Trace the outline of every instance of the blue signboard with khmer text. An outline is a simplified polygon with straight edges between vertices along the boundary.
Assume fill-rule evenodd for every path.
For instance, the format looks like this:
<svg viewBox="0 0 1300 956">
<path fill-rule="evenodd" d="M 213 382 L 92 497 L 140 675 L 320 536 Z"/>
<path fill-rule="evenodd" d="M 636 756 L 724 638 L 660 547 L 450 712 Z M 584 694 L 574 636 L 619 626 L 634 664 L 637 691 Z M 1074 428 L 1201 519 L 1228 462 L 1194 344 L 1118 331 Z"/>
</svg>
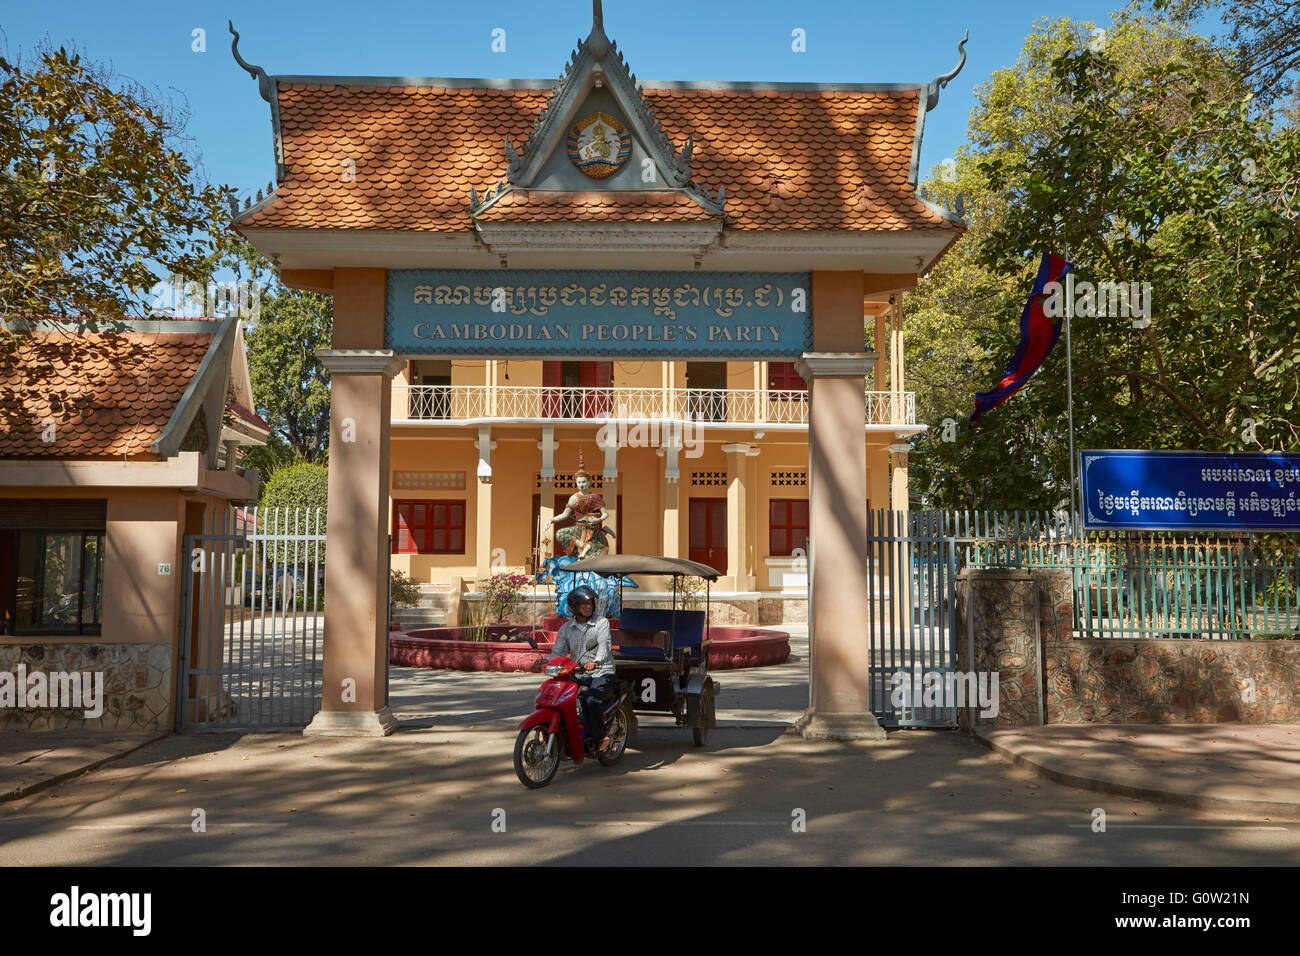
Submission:
<svg viewBox="0 0 1300 956">
<path fill-rule="evenodd" d="M 811 274 L 802 273 L 598 271 L 594 270 L 390 270 L 387 274 L 386 347 L 402 354 L 556 358 L 690 357 L 792 360 L 811 349 Z"/>
<path fill-rule="evenodd" d="M 1085 528 L 1104 530 L 1208 530 L 1250 532 L 1300 531 L 1300 453 L 1235 454 L 1181 451 L 1085 451 L 1080 454 Z"/>
</svg>

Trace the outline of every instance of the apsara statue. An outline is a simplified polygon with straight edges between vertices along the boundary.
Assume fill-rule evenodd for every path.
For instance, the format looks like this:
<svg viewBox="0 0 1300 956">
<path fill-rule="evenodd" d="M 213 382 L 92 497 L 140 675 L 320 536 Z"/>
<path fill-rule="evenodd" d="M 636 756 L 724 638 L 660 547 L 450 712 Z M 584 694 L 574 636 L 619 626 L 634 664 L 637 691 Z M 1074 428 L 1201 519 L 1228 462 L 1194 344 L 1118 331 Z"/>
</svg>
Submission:
<svg viewBox="0 0 1300 956">
<path fill-rule="evenodd" d="M 608 538 L 614 537 L 614 532 L 604 526 L 608 513 L 602 495 L 591 491 L 591 481 L 580 451 L 579 466 L 574 476 L 577 490 L 570 498 L 564 511 L 547 521 L 544 527 L 544 532 L 557 522 L 573 517 L 574 525 L 556 530 L 556 554 L 572 556 L 578 559 L 603 555 L 608 549 Z"/>
</svg>

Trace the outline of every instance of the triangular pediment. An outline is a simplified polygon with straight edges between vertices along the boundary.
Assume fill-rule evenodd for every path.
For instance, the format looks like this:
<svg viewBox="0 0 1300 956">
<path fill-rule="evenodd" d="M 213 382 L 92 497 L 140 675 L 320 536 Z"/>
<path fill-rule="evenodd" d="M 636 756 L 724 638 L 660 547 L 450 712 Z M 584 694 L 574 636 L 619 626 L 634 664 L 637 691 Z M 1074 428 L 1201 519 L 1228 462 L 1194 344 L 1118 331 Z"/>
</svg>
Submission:
<svg viewBox="0 0 1300 956">
<path fill-rule="evenodd" d="M 616 44 L 605 36 L 599 2 L 595 4 L 592 32 L 585 40 L 580 40 L 535 122 L 528 143 L 516 144 L 507 139 L 504 148 L 509 165 L 505 179 L 481 197 L 476 193 L 471 196 L 471 215 L 478 216 L 506 194 L 519 190 L 558 192 L 680 192 L 717 217 L 723 214 L 724 191 L 711 195 L 693 182 L 690 161 L 695 142 L 690 137 L 678 149 L 670 142 Z"/>
</svg>

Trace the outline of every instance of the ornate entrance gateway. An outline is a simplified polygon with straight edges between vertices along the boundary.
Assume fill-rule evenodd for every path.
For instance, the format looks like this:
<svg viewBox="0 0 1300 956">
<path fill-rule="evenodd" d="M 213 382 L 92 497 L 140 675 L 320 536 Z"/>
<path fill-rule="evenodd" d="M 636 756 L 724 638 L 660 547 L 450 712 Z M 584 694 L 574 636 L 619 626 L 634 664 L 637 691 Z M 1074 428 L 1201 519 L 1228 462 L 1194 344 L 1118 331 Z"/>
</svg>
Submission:
<svg viewBox="0 0 1300 956">
<path fill-rule="evenodd" d="M 869 705 L 866 501 L 906 500 L 906 456 L 889 446 L 925 428 L 903 417 L 900 298 L 961 232 L 958 219 L 914 195 L 923 123 L 954 71 L 926 84 L 639 83 L 606 33 L 597 1 L 590 33 L 573 52 L 558 81 L 271 76 L 236 55 L 272 108 L 278 188 L 236 218 L 236 229 L 280 263 L 286 284 L 334 295 L 333 347 L 318 354 L 333 374 L 323 704 L 308 733 L 381 734 L 396 724 L 385 706 L 385 605 L 395 416 L 405 441 L 423 423 L 409 414 L 426 399 L 440 411 L 434 441 L 419 447 L 420 481 L 441 482 L 466 504 L 463 566 L 485 575 L 496 552 L 519 553 L 518 520 L 494 521 L 494 485 L 502 484 L 501 509 L 536 494 L 543 512 L 555 498 L 557 461 L 584 440 L 605 450 L 603 497 L 608 505 L 640 481 L 626 524 L 639 550 L 686 557 L 689 486 L 682 493 L 683 443 L 662 441 L 657 457 L 633 455 L 621 440 L 597 438 L 592 412 L 700 427 L 726 502 L 727 585 L 739 596 L 766 585 L 767 508 L 754 483 L 755 461 L 777 434 L 807 436 L 807 459 L 772 462 L 807 474 L 795 498 L 807 492 L 807 530 L 817 555 L 809 576 L 810 706 L 800 726 L 810 735 L 881 737 Z M 864 315 L 874 316 L 876 350 L 892 339 L 891 401 L 866 401 L 863 387 L 879 356 L 866 348 Z M 413 375 L 409 361 L 450 369 L 451 384 L 402 386 L 405 411 L 394 416 L 392 377 Z M 569 391 L 562 379 L 567 363 L 590 363 L 588 377 Z M 466 471 L 433 471 L 473 449 Z M 484 379 L 457 385 L 458 369 L 472 365 Z M 537 386 L 511 384 L 511 368 Z M 420 573 L 443 566 L 431 555 Z"/>
</svg>

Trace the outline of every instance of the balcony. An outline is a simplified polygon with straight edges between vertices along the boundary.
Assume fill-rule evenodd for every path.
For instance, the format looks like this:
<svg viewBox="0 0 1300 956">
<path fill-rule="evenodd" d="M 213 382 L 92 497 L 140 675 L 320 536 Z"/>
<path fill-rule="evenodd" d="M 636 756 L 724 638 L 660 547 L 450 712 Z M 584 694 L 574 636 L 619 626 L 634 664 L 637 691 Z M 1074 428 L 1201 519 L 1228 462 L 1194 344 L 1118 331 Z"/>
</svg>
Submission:
<svg viewBox="0 0 1300 956">
<path fill-rule="evenodd" d="M 543 423 L 604 421 L 610 419 L 660 421 L 688 421 L 747 426 L 807 427 L 808 419 L 807 391 L 800 390 L 759 390 L 626 387 L 593 388 L 589 387 L 396 385 L 393 389 L 393 421 L 398 423 L 445 422 L 460 424 L 499 422 Z M 866 392 L 865 425 L 881 430 L 922 431 L 925 427 L 916 425 L 915 392 Z"/>
</svg>

